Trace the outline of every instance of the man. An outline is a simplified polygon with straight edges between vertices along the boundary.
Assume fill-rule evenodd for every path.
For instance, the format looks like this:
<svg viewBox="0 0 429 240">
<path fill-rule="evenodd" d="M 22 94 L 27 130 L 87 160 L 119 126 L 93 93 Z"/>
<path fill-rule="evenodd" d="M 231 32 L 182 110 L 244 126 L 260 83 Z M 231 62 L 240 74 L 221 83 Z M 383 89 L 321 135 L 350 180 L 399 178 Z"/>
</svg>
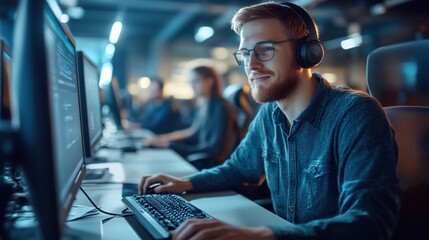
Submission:
<svg viewBox="0 0 429 240">
<path fill-rule="evenodd" d="M 156 134 L 162 134 L 170 132 L 186 127 L 181 120 L 182 116 L 180 110 L 178 102 L 172 97 L 166 98 L 163 93 L 164 85 L 162 79 L 157 77 L 153 77 L 150 84 L 149 89 L 149 99 L 145 102 L 141 108 L 139 120 L 139 124 L 129 124 L 128 128 L 144 128 L 150 130 Z"/>
<path fill-rule="evenodd" d="M 240 36 L 240 48 L 234 55 L 238 63 L 244 66 L 255 99 L 264 104 L 249 128 L 249 132 L 225 164 L 196 174 L 184 179 L 180 179 L 165 175 L 143 176 L 138 191 L 143 192 L 153 182 L 163 182 L 154 192 L 165 192 L 180 193 L 186 191 L 213 191 L 238 188 L 245 182 L 256 182 L 264 173 L 271 192 L 275 213 L 294 224 L 287 227 L 272 227 L 246 228 L 233 226 L 214 220 L 190 220 L 172 232 L 173 239 L 265 239 L 387 239 L 392 236 L 399 212 L 400 190 L 395 172 L 397 157 L 397 152 L 393 134 L 386 116 L 379 103 L 367 94 L 346 88 L 335 88 L 318 74 L 312 74 L 311 67 L 319 63 L 324 50 L 317 44 L 306 60 L 301 58 L 300 45 L 311 29 L 312 20 L 304 23 L 302 14 L 299 10 L 275 3 L 262 3 L 239 10 L 232 20 L 232 27 Z"/>
</svg>

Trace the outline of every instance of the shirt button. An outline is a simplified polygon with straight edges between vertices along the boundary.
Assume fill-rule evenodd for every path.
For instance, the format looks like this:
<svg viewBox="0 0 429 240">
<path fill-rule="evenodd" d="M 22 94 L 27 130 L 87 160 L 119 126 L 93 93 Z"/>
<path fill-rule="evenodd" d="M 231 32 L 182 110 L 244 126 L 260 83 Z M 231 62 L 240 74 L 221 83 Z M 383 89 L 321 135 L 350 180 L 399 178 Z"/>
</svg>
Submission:
<svg viewBox="0 0 429 240">
<path fill-rule="evenodd" d="M 289 208 L 289 213 L 293 213 L 294 212 L 294 208 L 292 207 Z"/>
</svg>

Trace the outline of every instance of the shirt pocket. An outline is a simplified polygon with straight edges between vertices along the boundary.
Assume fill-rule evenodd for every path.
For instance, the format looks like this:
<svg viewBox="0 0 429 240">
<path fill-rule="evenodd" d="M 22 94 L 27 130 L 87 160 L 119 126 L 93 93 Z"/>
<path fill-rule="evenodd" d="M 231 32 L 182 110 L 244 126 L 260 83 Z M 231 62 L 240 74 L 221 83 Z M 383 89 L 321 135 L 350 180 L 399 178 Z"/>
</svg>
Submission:
<svg viewBox="0 0 429 240">
<path fill-rule="evenodd" d="M 304 170 L 307 175 L 314 178 L 318 178 L 326 175 L 330 173 L 332 170 L 331 164 L 328 162 L 327 162 L 320 160 L 312 160 L 306 169 Z"/>
<path fill-rule="evenodd" d="M 332 183 L 329 182 L 332 180 L 331 174 L 334 170 L 332 164 L 328 161 L 321 159 L 311 160 L 308 166 L 304 170 L 305 175 L 304 182 L 303 186 L 305 190 L 306 208 L 310 209 L 316 206 L 323 206 L 325 200 L 329 198 L 327 196 L 331 191 Z"/>
<path fill-rule="evenodd" d="M 279 167 L 280 158 L 279 154 L 274 151 L 269 149 L 265 149 L 264 151 L 263 149 L 262 157 L 264 161 L 267 184 L 270 190 L 272 195 L 277 195 L 279 192 L 279 176 L 280 172 Z"/>
</svg>

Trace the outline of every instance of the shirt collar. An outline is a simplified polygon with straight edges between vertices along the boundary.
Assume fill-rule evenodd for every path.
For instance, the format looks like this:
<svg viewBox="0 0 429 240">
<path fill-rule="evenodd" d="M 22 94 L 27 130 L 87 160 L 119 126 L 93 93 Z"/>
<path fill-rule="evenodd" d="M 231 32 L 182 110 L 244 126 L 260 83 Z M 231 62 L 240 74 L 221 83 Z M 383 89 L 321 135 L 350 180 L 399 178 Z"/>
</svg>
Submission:
<svg viewBox="0 0 429 240">
<path fill-rule="evenodd" d="M 315 127 L 319 127 L 322 116 L 324 112 L 324 109 L 330 93 L 333 88 L 319 73 L 313 73 L 313 77 L 318 81 L 318 85 L 314 94 L 308 106 L 304 110 L 294 121 L 303 121 L 307 122 Z M 286 120 L 286 117 L 278 106 L 276 105 L 272 113 L 272 116 L 276 125 L 280 124 L 284 124 Z"/>
</svg>

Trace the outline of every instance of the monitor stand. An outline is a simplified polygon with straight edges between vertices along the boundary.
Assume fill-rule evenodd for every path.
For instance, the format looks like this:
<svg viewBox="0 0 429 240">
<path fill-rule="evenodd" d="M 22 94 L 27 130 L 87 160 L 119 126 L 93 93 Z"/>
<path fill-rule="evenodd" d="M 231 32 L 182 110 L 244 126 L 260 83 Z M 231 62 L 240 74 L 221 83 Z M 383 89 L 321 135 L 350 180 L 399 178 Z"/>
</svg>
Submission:
<svg viewBox="0 0 429 240">
<path fill-rule="evenodd" d="M 108 161 L 107 157 L 101 156 L 93 156 L 95 157 L 87 158 L 85 159 L 85 163 L 87 164 L 102 163 L 108 162 Z"/>
<path fill-rule="evenodd" d="M 81 221 L 77 221 L 67 222 L 64 229 L 63 240 L 82 240 L 86 239 L 97 240 L 102 240 L 103 238 L 103 232 L 102 221 L 100 220 L 79 220 Z"/>
<path fill-rule="evenodd" d="M 84 180 L 93 180 L 102 179 L 105 175 L 109 173 L 109 168 L 87 168 L 87 171 L 85 175 Z"/>
</svg>

